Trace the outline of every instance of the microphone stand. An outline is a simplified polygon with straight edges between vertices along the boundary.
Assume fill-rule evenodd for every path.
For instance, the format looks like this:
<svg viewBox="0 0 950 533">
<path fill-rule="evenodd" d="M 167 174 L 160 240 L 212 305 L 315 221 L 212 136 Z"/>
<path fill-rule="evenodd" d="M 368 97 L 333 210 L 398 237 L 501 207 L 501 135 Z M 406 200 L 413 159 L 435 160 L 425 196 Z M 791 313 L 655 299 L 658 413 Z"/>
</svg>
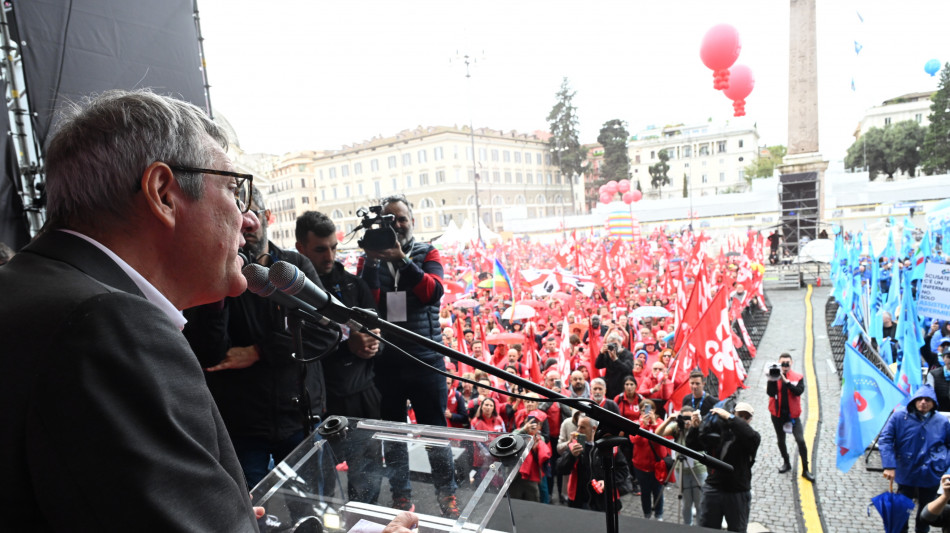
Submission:
<svg viewBox="0 0 950 533">
<path fill-rule="evenodd" d="M 538 393 L 541 397 L 556 401 L 568 400 L 568 404 L 601 423 L 622 429 L 629 435 L 637 435 L 694 459 L 708 466 L 733 471 L 733 466 L 716 458 L 660 436 L 640 428 L 640 424 L 609 411 L 592 402 L 583 401 L 579 402 L 514 374 L 505 371 L 481 360 L 461 353 L 431 339 L 413 332 L 382 319 L 373 311 L 356 307 L 346 307 L 341 304 L 323 307 L 320 311 L 325 316 L 338 323 L 356 322 L 364 326 L 360 331 L 365 333 L 368 329 L 377 328 L 381 331 L 419 344 L 451 359 L 484 371 L 502 380 L 522 387 L 527 390 Z M 603 463 L 605 467 L 612 468 L 613 454 L 608 450 L 614 445 L 614 441 L 602 442 L 608 439 L 601 439 L 603 453 L 610 455 L 610 461 Z M 607 513 L 607 532 L 612 533 L 617 531 L 617 517 Z M 613 508 L 613 492 L 606 494 L 609 509 Z M 613 488 L 612 472 L 607 472 L 611 488 Z M 603 484 L 607 486 L 607 478 Z"/>
</svg>

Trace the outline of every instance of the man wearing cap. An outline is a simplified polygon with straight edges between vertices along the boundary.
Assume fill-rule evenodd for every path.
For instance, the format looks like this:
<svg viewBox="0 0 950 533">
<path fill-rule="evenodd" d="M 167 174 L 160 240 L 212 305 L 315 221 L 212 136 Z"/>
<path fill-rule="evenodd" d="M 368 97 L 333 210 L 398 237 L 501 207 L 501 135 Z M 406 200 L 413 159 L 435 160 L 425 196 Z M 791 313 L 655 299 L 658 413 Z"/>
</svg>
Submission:
<svg viewBox="0 0 950 533">
<path fill-rule="evenodd" d="M 776 433 L 778 446 L 784 462 L 779 469 L 779 473 L 785 473 L 791 470 L 790 460 L 786 445 L 785 433 L 792 433 L 796 441 L 802 463 L 802 477 L 814 483 L 814 475 L 809 471 L 807 449 L 803 434 L 803 425 L 800 419 L 801 413 L 801 398 L 805 385 L 803 376 L 791 370 L 792 358 L 790 354 L 784 353 L 778 358 L 781 371 L 779 378 L 769 380 L 767 384 L 767 394 L 769 398 L 769 409 L 773 426 Z"/>
<path fill-rule="evenodd" d="M 927 383 L 933 387 L 937 398 L 937 410 L 943 412 L 950 411 L 950 338 L 946 338 L 939 344 L 939 352 L 942 365 L 933 367 L 927 375 Z"/>
<path fill-rule="evenodd" d="M 729 531 L 746 531 L 751 507 L 751 469 L 754 464 L 761 437 L 750 425 L 755 410 L 749 403 L 738 402 L 733 415 L 721 407 L 713 407 L 710 412 L 720 417 L 725 425 L 717 458 L 733 466 L 733 471 L 710 467 L 703 487 L 699 526 L 720 529 L 723 518 L 727 521 Z M 687 446 L 695 449 L 701 446 L 699 431 L 687 433 Z"/>
<path fill-rule="evenodd" d="M 509 489 L 509 495 L 513 498 L 536 502 L 540 502 L 540 484 L 543 474 L 543 465 L 551 459 L 552 453 L 551 447 L 541 432 L 541 425 L 547 417 L 545 413 L 535 409 L 528 412 L 523 425 L 515 432 L 531 436 L 531 451 L 520 467 L 519 472 Z"/>
</svg>

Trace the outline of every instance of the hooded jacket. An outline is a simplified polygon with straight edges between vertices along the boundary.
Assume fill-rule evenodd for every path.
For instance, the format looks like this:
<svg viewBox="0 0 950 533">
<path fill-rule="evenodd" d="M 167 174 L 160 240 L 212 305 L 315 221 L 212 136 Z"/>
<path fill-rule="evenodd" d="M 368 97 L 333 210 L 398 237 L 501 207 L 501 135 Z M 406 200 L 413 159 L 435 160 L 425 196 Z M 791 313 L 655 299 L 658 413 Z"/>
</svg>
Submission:
<svg viewBox="0 0 950 533">
<path fill-rule="evenodd" d="M 893 414 L 886 424 L 878 442 L 884 469 L 895 469 L 895 479 L 898 484 L 916 487 L 936 487 L 939 483 L 940 478 L 950 465 L 950 421 L 934 409 L 925 415 L 921 414 L 916 407 L 917 400 L 925 397 L 931 399 L 936 406 L 936 396 L 932 387 L 925 385 L 920 387 L 915 395 L 908 403 L 905 411 Z"/>
</svg>

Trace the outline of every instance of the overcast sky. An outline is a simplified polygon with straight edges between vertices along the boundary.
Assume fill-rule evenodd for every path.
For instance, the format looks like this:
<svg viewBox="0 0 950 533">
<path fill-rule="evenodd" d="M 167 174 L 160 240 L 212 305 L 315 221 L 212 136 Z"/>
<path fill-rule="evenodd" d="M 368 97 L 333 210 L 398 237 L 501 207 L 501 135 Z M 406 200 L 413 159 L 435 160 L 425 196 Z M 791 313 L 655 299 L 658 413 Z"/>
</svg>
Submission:
<svg viewBox="0 0 950 533">
<path fill-rule="evenodd" d="M 563 77 L 570 79 L 580 120 L 581 142 L 595 142 L 601 124 L 615 117 L 626 121 L 632 134 L 648 126 L 732 119 L 732 102 L 712 88 L 712 74 L 698 58 L 704 32 L 717 23 L 729 23 L 738 29 L 743 44 L 738 63 L 748 65 L 756 76 L 755 88 L 747 100 L 745 121 L 757 124 L 763 144 L 787 144 L 789 1 L 785 0 L 625 0 L 577 2 L 546 1 L 432 1 L 198 0 L 213 107 L 232 122 L 244 151 L 280 154 L 301 149 L 333 149 L 418 126 L 461 125 L 527 132 L 549 129 L 546 120 Z M 950 2 L 943 0 L 819 1 L 818 14 L 820 150 L 828 159 L 842 159 L 864 110 L 899 94 L 937 89 L 937 80 L 923 72 L 928 59 L 950 62 L 950 42 L 946 28 L 950 18 Z M 469 80 L 457 53 L 478 58 Z M 855 40 L 863 47 L 856 55 Z"/>
</svg>

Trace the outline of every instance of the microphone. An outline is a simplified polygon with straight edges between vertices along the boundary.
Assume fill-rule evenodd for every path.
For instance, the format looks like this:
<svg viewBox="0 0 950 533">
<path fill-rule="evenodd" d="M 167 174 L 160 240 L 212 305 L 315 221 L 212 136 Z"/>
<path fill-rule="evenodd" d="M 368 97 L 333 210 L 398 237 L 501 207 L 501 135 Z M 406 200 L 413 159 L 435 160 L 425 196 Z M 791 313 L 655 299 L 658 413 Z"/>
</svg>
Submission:
<svg viewBox="0 0 950 533">
<path fill-rule="evenodd" d="M 314 307 L 293 296 L 279 291 L 269 280 L 269 273 L 267 268 L 257 263 L 251 263 L 242 268 L 242 273 L 247 280 L 248 290 L 256 295 L 267 298 L 288 309 L 298 309 L 313 316 L 322 326 L 331 326 L 330 320 L 318 313 Z"/>
<path fill-rule="evenodd" d="M 278 261 L 269 269 L 269 282 L 284 293 L 315 307 L 317 311 L 328 314 L 334 321 L 347 326 L 354 331 L 362 331 L 364 326 L 350 318 L 350 309 L 337 299 L 311 281 L 293 264 L 283 261 Z"/>
</svg>

